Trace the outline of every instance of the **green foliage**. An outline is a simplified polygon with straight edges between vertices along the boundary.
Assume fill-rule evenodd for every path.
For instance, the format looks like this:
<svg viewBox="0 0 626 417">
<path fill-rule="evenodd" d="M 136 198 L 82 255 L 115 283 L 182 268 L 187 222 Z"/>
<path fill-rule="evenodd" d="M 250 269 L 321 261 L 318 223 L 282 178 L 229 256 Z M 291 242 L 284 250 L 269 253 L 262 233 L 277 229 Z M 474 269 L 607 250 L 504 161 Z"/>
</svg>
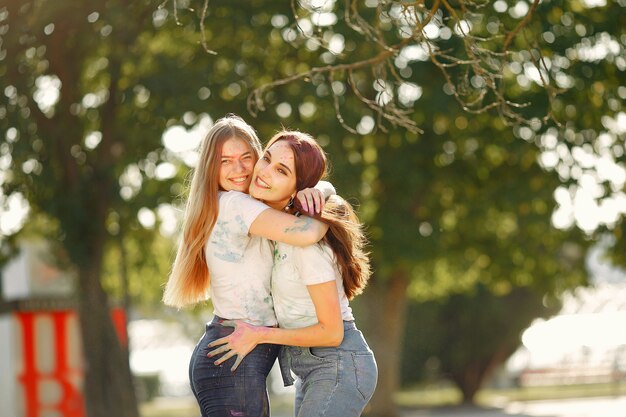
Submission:
<svg viewBox="0 0 626 417">
<path fill-rule="evenodd" d="M 144 190 L 154 183 L 153 192 L 135 200 L 121 197 L 118 178 L 127 166 L 157 150 L 157 157 L 152 166 L 166 159 L 160 139 L 166 120 L 162 115 L 173 112 L 174 105 L 168 99 L 176 90 L 165 91 L 166 97 L 154 95 L 152 101 L 142 99 L 150 96 L 142 86 L 157 83 L 163 74 L 157 65 L 135 68 L 136 62 L 162 58 L 165 62 L 179 61 L 179 57 L 165 57 L 143 47 L 140 40 L 156 30 L 150 18 L 155 6 L 145 2 L 137 2 L 133 7 L 113 2 L 79 5 L 69 2 L 13 2 L 4 11 L 6 31 L 3 38 L 6 54 L 0 65 L 3 76 L 2 116 L 0 122 L 3 131 L 10 132 L 2 140 L 3 150 L 11 155 L 12 163 L 3 183 L 3 191 L 7 194 L 19 192 L 26 196 L 33 210 L 42 212 L 59 222 L 56 239 L 67 251 L 75 264 L 80 265 L 89 261 L 96 246 L 91 239 L 101 241 L 106 234 L 104 220 L 113 212 L 127 211 L 122 216 L 132 222 L 132 216 L 144 204 L 152 205 L 161 200 L 169 200 L 167 190 L 171 182 L 157 180 L 147 171 L 142 172 Z M 127 25 L 128 14 L 137 17 L 138 25 Z"/>
</svg>

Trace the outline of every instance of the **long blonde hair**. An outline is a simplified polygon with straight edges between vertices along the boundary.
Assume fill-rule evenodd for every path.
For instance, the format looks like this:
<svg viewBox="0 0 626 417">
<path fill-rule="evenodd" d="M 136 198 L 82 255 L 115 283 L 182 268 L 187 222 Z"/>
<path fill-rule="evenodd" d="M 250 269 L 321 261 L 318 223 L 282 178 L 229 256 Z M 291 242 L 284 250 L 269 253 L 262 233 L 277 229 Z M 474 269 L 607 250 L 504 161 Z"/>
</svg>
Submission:
<svg viewBox="0 0 626 417">
<path fill-rule="evenodd" d="M 345 293 L 348 299 L 352 299 L 363 291 L 371 274 L 370 260 L 366 251 L 367 239 L 364 233 L 362 225 L 352 207 L 349 203 L 336 194 L 328 199 L 321 214 L 318 219 L 328 224 L 329 229 L 323 239 L 332 249 L 342 277 Z M 327 160 L 324 151 L 311 135 L 297 131 L 280 131 L 266 144 L 266 149 L 278 141 L 284 141 L 288 143 L 294 154 L 294 163 L 296 171 L 296 189 L 300 190 L 312 187 L 326 176 Z M 292 208 L 291 212 L 299 211 L 297 206 Z"/>
<path fill-rule="evenodd" d="M 178 307 L 184 307 L 207 299 L 209 294 L 210 278 L 205 256 L 205 245 L 217 219 L 218 213 L 219 170 L 223 144 L 230 138 L 238 138 L 249 144 L 255 156 L 255 163 L 261 153 L 261 145 L 255 130 L 237 115 L 229 115 L 216 121 L 206 136 L 201 146 L 198 164 L 193 173 L 184 215 L 183 230 L 176 256 L 164 293 L 163 300 L 165 304 Z"/>
</svg>

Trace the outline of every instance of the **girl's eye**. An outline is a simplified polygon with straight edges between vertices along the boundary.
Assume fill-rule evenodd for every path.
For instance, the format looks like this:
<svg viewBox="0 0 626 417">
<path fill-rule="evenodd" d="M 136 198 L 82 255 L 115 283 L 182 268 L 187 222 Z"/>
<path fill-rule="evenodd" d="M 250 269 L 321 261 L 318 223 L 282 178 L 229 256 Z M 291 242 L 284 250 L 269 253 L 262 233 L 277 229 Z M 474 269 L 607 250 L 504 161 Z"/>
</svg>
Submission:
<svg viewBox="0 0 626 417">
<path fill-rule="evenodd" d="M 229 160 L 222 160 L 221 162 L 222 164 L 226 164 L 230 162 Z"/>
<path fill-rule="evenodd" d="M 268 157 L 264 155 L 262 158 L 262 160 L 263 160 L 267 162 L 269 162 L 269 158 Z"/>
<path fill-rule="evenodd" d="M 281 170 L 279 167 L 278 172 L 284 175 L 286 175 L 286 173 L 282 168 Z"/>
</svg>

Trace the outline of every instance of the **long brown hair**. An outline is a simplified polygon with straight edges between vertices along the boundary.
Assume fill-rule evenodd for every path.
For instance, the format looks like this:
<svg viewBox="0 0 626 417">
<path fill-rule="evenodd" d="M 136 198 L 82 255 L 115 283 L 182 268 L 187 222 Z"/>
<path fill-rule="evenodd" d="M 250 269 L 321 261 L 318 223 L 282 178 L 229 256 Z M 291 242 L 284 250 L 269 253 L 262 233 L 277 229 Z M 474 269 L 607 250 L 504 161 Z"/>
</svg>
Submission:
<svg viewBox="0 0 626 417">
<path fill-rule="evenodd" d="M 163 300 L 165 304 L 180 307 L 190 305 L 207 299 L 210 285 L 210 277 L 205 258 L 205 245 L 217 219 L 218 211 L 219 170 L 223 144 L 230 138 L 239 138 L 249 144 L 257 161 L 261 152 L 261 144 L 253 128 L 237 115 L 229 115 L 216 121 L 204 139 L 201 146 L 198 164 L 193 173 L 184 215 L 183 230 L 176 256 L 164 293 Z"/>
<path fill-rule="evenodd" d="M 345 293 L 349 300 L 362 293 L 371 274 L 370 260 L 366 248 L 368 242 L 360 222 L 350 203 L 337 195 L 332 195 L 326 202 L 320 219 L 329 225 L 329 229 L 324 238 L 334 252 L 343 280 Z"/>
<path fill-rule="evenodd" d="M 369 257 L 365 249 L 367 242 L 362 226 L 351 205 L 339 196 L 335 195 L 328 199 L 321 214 L 320 219 L 329 225 L 329 229 L 325 236 L 324 240 L 332 249 L 342 277 L 346 296 L 351 299 L 362 292 L 371 274 Z M 268 143 L 266 149 L 276 142 L 282 140 L 288 143 L 294 154 L 294 162 L 296 173 L 296 186 L 297 190 L 313 187 L 326 176 L 327 162 L 326 155 L 318 143 L 308 134 L 296 131 L 282 131 L 273 136 Z"/>
</svg>

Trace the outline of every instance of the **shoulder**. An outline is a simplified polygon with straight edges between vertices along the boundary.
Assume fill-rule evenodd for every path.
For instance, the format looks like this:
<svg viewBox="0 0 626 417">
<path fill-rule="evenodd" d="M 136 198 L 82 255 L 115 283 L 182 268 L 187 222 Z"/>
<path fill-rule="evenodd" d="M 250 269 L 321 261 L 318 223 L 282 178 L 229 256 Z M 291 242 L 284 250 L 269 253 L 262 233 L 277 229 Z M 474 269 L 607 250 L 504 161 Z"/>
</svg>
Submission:
<svg viewBox="0 0 626 417">
<path fill-rule="evenodd" d="M 294 256 L 298 261 L 305 262 L 324 261 L 322 260 L 332 261 L 332 251 L 327 244 L 322 242 L 318 242 L 318 243 L 311 245 L 303 247 L 293 247 Z"/>
<path fill-rule="evenodd" d="M 298 247 L 294 248 L 294 259 L 296 267 L 304 284 L 307 285 L 312 285 L 335 280 L 337 276 L 337 274 L 331 253 L 325 249 L 329 247 L 323 243 L 318 243 L 305 247 Z"/>
<path fill-rule="evenodd" d="M 259 214 L 270 208 L 266 204 L 253 198 L 247 194 L 237 191 L 219 192 L 219 218 L 224 220 L 233 219 L 239 223 L 245 225 L 246 234 L 252 224 Z"/>
<path fill-rule="evenodd" d="M 220 206 L 225 206 L 227 205 L 235 207 L 248 208 L 251 206 L 256 207 L 269 207 L 262 202 L 255 199 L 249 195 L 245 193 L 237 191 L 220 191 L 218 194 Z"/>
</svg>

